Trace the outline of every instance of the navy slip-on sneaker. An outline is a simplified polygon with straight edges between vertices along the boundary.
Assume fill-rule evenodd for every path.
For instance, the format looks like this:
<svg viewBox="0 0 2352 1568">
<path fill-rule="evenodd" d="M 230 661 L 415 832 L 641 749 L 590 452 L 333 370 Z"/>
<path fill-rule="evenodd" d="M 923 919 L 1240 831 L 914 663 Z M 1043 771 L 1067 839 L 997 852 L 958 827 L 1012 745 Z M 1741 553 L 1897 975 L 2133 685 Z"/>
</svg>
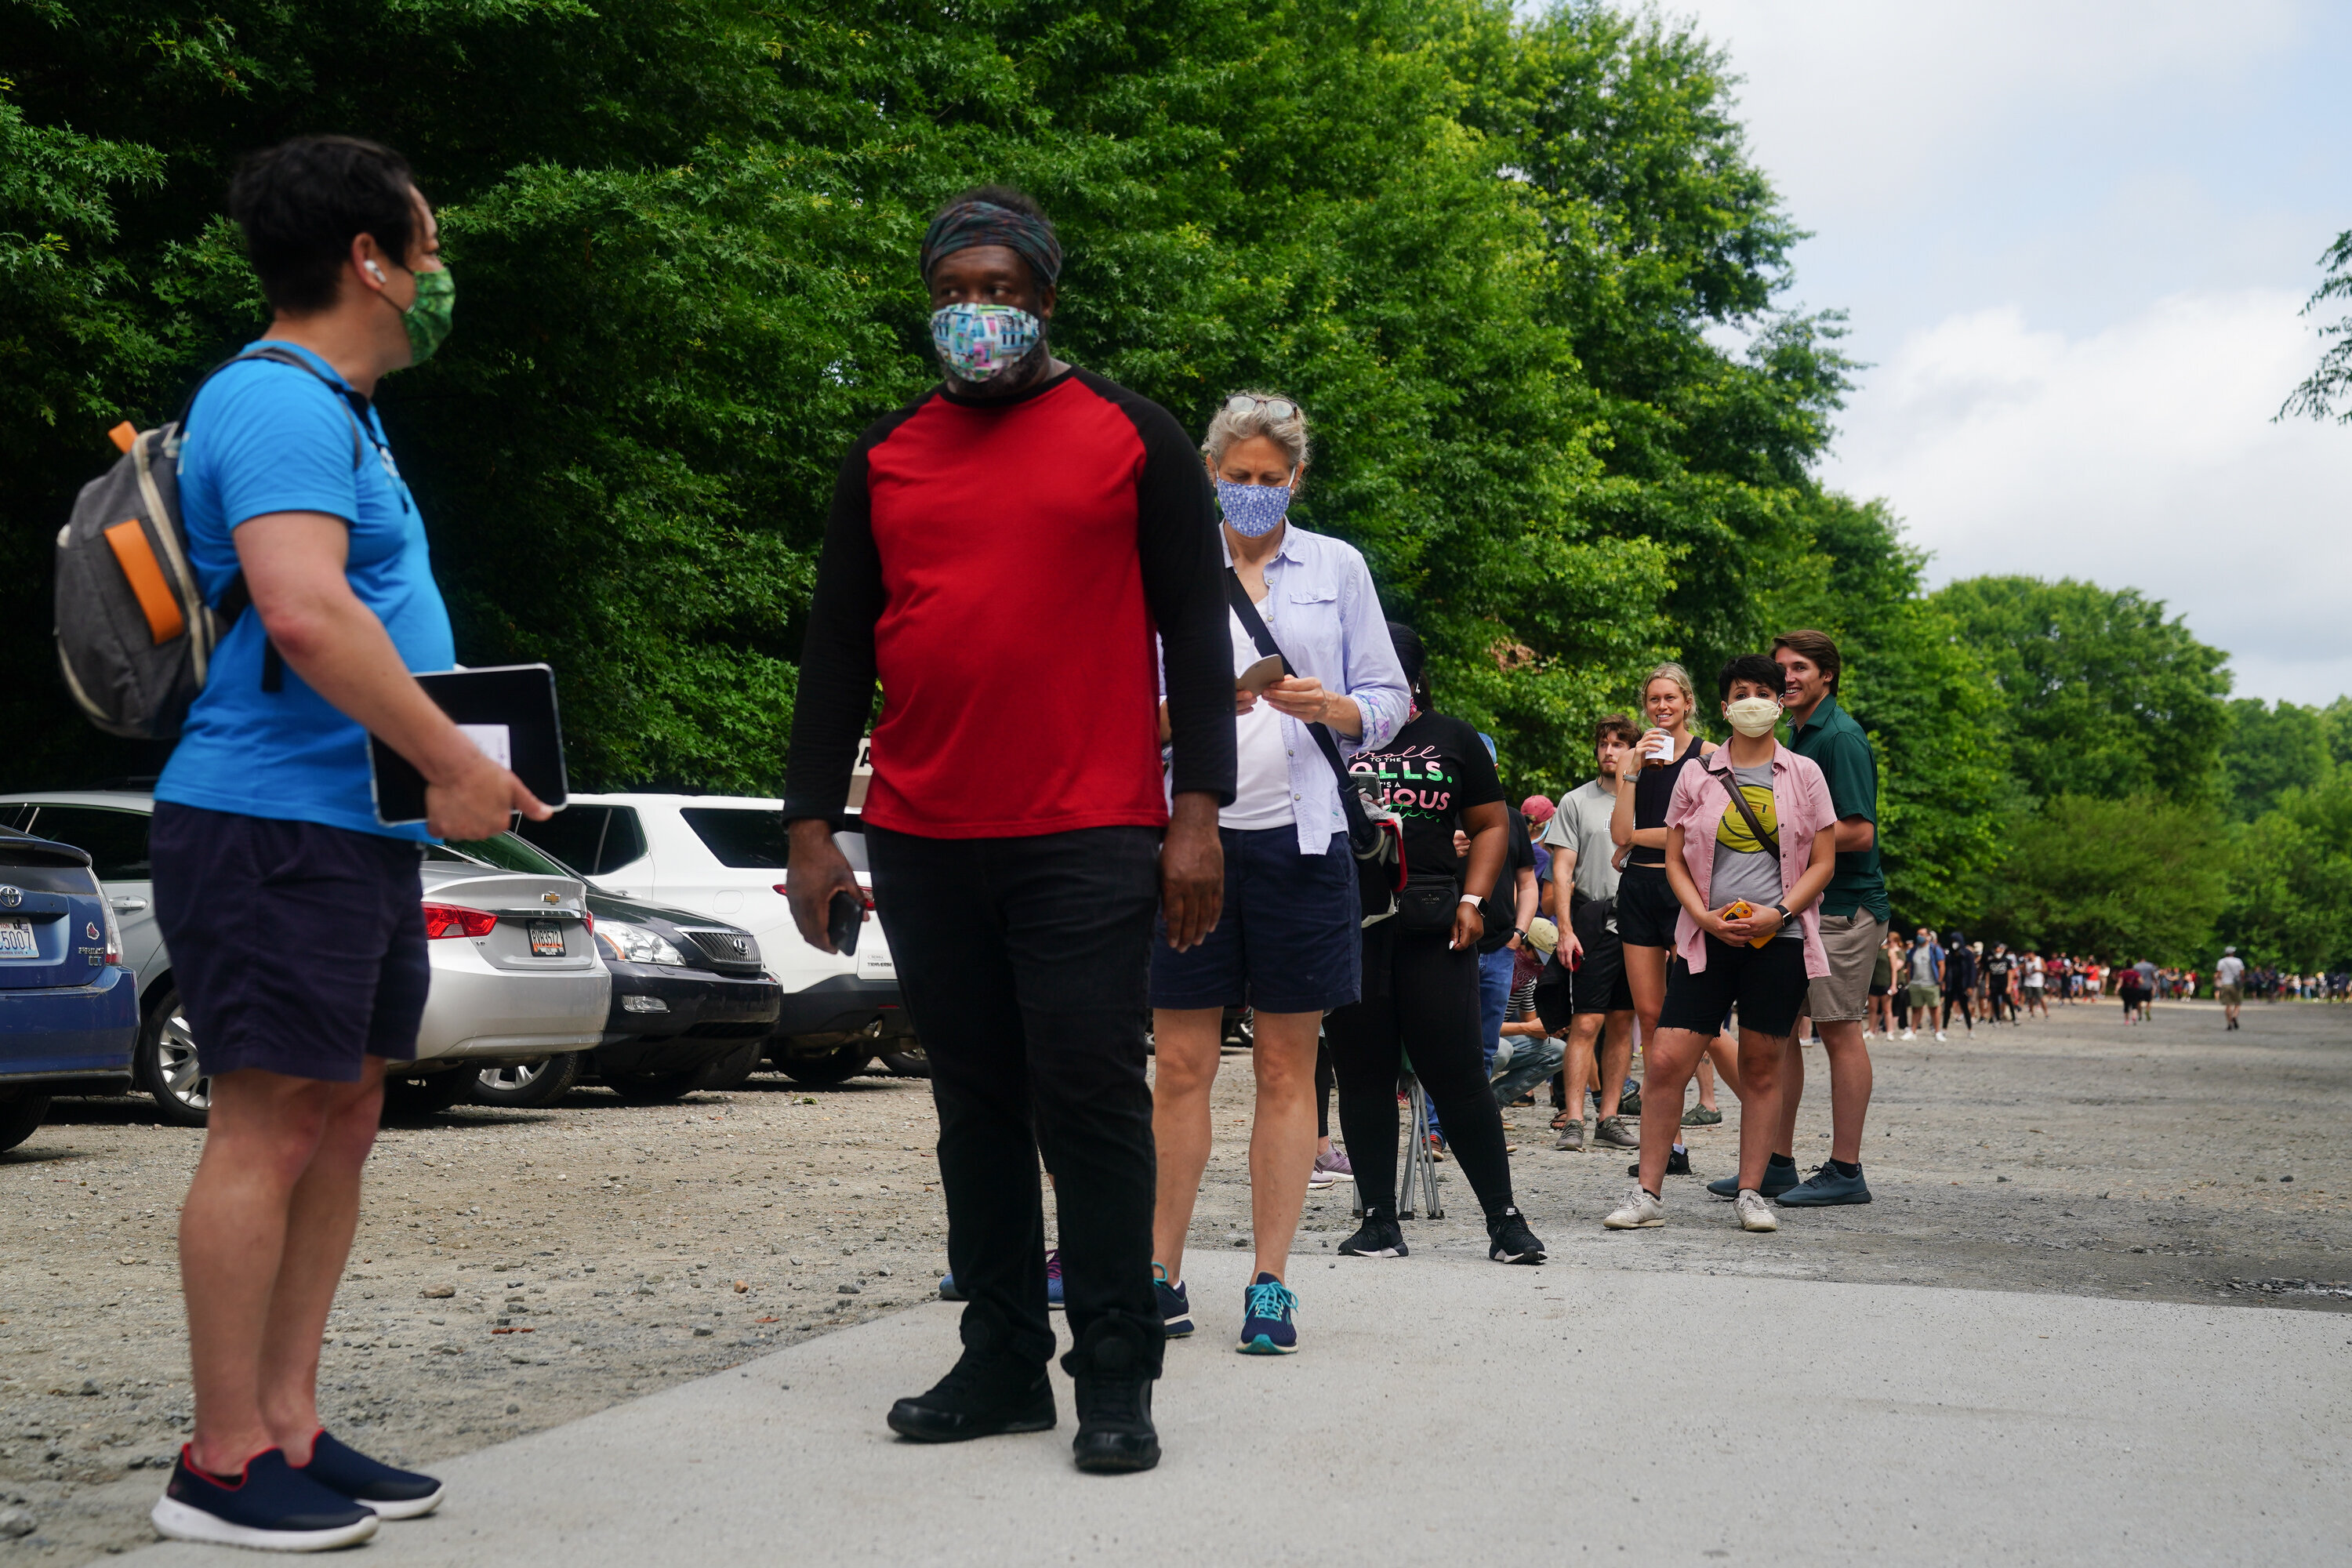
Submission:
<svg viewBox="0 0 2352 1568">
<path fill-rule="evenodd" d="M 1775 1198 L 1799 1185 L 1800 1175 L 1793 1160 L 1784 1164 L 1776 1160 L 1768 1163 L 1759 1192 L 1768 1199 Z M 1738 1189 L 1738 1174 L 1736 1169 L 1733 1173 L 1707 1184 L 1706 1191 L 1713 1195 L 1728 1201 L 1736 1198 Z"/>
<path fill-rule="evenodd" d="M 349 1447 L 321 1429 L 314 1437 L 310 1462 L 296 1470 L 336 1492 L 373 1510 L 381 1519 L 404 1520 L 427 1515 L 443 1502 L 446 1489 L 436 1479 L 391 1467 Z"/>
<path fill-rule="evenodd" d="M 1190 1310 L 1186 1286 L 1181 1282 L 1171 1284 L 1168 1280 L 1165 1267 L 1155 1262 L 1152 1267 L 1155 1295 L 1167 1338 L 1187 1337 L 1196 1331 Z"/>
<path fill-rule="evenodd" d="M 1297 1296 L 1273 1275 L 1261 1272 L 1244 1292 L 1244 1319 L 1237 1349 L 1244 1354 L 1294 1354 L 1298 1347 L 1295 1320 Z"/>
<path fill-rule="evenodd" d="M 1809 1178 L 1775 1196 L 1767 1192 L 1766 1195 L 1782 1206 L 1825 1206 L 1868 1204 L 1874 1200 L 1858 1166 L 1854 1176 L 1843 1176 L 1825 1163 Z"/>
<path fill-rule="evenodd" d="M 194 1467 L 184 1444 L 165 1491 L 150 1514 L 156 1530 L 173 1539 L 273 1551 L 305 1552 L 337 1549 L 366 1541 L 379 1529 L 380 1520 L 373 1510 L 304 1475 L 288 1463 L 282 1450 L 273 1447 L 252 1457 L 238 1478 L 216 1478 Z"/>
</svg>

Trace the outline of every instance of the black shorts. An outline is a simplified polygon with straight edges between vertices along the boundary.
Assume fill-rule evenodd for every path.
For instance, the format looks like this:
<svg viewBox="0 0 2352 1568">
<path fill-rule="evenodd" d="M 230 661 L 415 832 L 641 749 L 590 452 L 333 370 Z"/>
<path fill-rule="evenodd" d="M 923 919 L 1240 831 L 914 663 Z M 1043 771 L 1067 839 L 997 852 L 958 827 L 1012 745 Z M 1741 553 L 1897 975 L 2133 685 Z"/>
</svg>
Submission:
<svg viewBox="0 0 2352 1568">
<path fill-rule="evenodd" d="M 1682 910 L 1662 867 L 1628 866 L 1622 876 L 1615 906 L 1620 940 L 1627 945 L 1664 948 L 1675 946 L 1677 919 Z"/>
<path fill-rule="evenodd" d="M 1356 865 L 1345 834 L 1333 834 L 1322 856 L 1301 854 L 1295 826 L 1258 830 L 1219 828 L 1224 864 L 1223 904 L 1218 923 L 1198 945 L 1181 952 L 1167 944 L 1164 915 L 1155 923 L 1149 995 L 1154 1007 L 1181 1010 L 1245 1005 L 1270 1013 L 1321 1013 L 1359 1000 L 1362 945 Z"/>
<path fill-rule="evenodd" d="M 1713 1035 L 1718 1031 L 1728 1009 L 1737 1003 L 1740 1028 L 1772 1036 L 1789 1036 L 1804 1006 L 1809 988 L 1802 940 L 1776 938 L 1762 948 L 1727 944 L 1706 934 L 1705 968 L 1695 974 L 1679 953 L 1670 961 L 1659 1027 Z"/>
<path fill-rule="evenodd" d="M 1582 945 L 1582 955 L 1571 981 L 1571 1012 L 1578 1015 L 1631 1011 L 1633 1005 L 1624 969 L 1621 936 L 1610 928 L 1613 921 L 1613 902 L 1605 899 L 1590 901 L 1571 918 L 1576 937 Z"/>
<path fill-rule="evenodd" d="M 1868 994 L 1873 997 L 1878 997 L 1887 995 L 1891 990 L 1888 984 L 1874 983 L 1869 988 Z"/>
<path fill-rule="evenodd" d="M 213 1077 L 248 1068 L 335 1083 L 358 1081 L 366 1056 L 412 1060 L 431 981 L 418 877 L 423 847 L 418 842 L 311 823 L 255 817 L 159 801 L 152 821 L 151 851 L 156 915 L 203 1074 Z"/>
</svg>

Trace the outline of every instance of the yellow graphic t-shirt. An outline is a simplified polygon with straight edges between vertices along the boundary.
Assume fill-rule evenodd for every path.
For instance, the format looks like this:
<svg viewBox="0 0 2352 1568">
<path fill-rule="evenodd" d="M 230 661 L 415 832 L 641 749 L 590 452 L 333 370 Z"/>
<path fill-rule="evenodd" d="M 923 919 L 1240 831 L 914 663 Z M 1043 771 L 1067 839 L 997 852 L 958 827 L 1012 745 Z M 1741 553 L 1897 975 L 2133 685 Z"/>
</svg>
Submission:
<svg viewBox="0 0 2352 1568">
<path fill-rule="evenodd" d="M 1781 901 L 1785 891 L 1778 854 L 1762 844 L 1737 807 L 1727 804 L 1717 828 L 1708 902 L 1717 910 L 1740 899 L 1761 910 Z M 1757 767 L 1731 769 L 1732 781 L 1766 833 L 1777 836 L 1779 829 L 1771 784 L 1771 768 L 1769 762 Z M 1785 924 L 1779 935 L 1791 939 L 1800 936 L 1799 925 L 1793 921 Z"/>
</svg>

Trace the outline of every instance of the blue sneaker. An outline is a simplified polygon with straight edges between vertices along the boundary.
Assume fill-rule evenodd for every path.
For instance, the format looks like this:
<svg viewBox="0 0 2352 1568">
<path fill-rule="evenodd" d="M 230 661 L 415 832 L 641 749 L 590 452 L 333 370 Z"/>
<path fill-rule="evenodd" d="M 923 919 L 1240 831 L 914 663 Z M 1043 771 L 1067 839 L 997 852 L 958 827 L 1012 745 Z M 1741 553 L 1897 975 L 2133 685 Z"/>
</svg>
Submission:
<svg viewBox="0 0 2352 1568">
<path fill-rule="evenodd" d="M 940 1300 L 950 1302 L 962 1302 L 968 1299 L 957 1285 L 951 1271 L 941 1275 L 939 1283 L 938 1290 Z"/>
<path fill-rule="evenodd" d="M 1195 1327 L 1190 1311 L 1186 1287 L 1181 1282 L 1170 1284 L 1164 1265 L 1153 1263 L 1152 1271 L 1156 1297 L 1167 1338 L 1187 1337 L 1194 1332 Z"/>
<path fill-rule="evenodd" d="M 1872 1203 L 1872 1195 L 1859 1170 L 1851 1177 L 1842 1175 L 1825 1163 L 1811 1176 L 1771 1200 L 1783 1206 L 1825 1206 Z"/>
<path fill-rule="evenodd" d="M 1045 1262 L 1047 1304 L 1050 1310 L 1062 1310 L 1065 1306 L 1063 1270 L 1058 1247 L 1048 1250 Z"/>
<path fill-rule="evenodd" d="M 1244 1292 L 1244 1320 L 1237 1350 L 1247 1354 L 1295 1354 L 1298 1344 L 1294 1318 L 1297 1300 L 1293 1293 L 1273 1275 L 1261 1272 Z"/>
<path fill-rule="evenodd" d="M 182 1540 L 276 1551 L 324 1551 L 368 1541 L 380 1527 L 377 1513 L 289 1465 L 282 1449 L 272 1447 L 250 1458 L 240 1477 L 215 1478 L 194 1466 L 184 1444 L 164 1494 L 150 1513 L 154 1526 L 163 1536 Z"/>
<path fill-rule="evenodd" d="M 393 1468 L 351 1448 L 321 1429 L 314 1436 L 310 1459 L 307 1465 L 295 1468 L 298 1472 L 372 1510 L 382 1519 L 401 1520 L 421 1517 L 433 1511 L 445 1500 L 446 1489 L 437 1479 Z"/>
</svg>

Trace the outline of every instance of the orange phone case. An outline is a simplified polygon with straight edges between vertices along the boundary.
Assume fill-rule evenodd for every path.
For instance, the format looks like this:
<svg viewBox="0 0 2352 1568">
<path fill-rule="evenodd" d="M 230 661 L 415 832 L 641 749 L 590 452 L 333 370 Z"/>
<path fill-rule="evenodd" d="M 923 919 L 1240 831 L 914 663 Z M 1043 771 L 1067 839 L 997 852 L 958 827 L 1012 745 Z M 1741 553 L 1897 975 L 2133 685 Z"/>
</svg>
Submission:
<svg viewBox="0 0 2352 1568">
<path fill-rule="evenodd" d="M 1751 905 L 1742 899 L 1727 907 L 1725 913 L 1726 919 L 1748 919 L 1756 912 Z M 1760 949 L 1777 938 L 1777 932 L 1772 936 L 1748 939 L 1751 947 Z"/>
</svg>

